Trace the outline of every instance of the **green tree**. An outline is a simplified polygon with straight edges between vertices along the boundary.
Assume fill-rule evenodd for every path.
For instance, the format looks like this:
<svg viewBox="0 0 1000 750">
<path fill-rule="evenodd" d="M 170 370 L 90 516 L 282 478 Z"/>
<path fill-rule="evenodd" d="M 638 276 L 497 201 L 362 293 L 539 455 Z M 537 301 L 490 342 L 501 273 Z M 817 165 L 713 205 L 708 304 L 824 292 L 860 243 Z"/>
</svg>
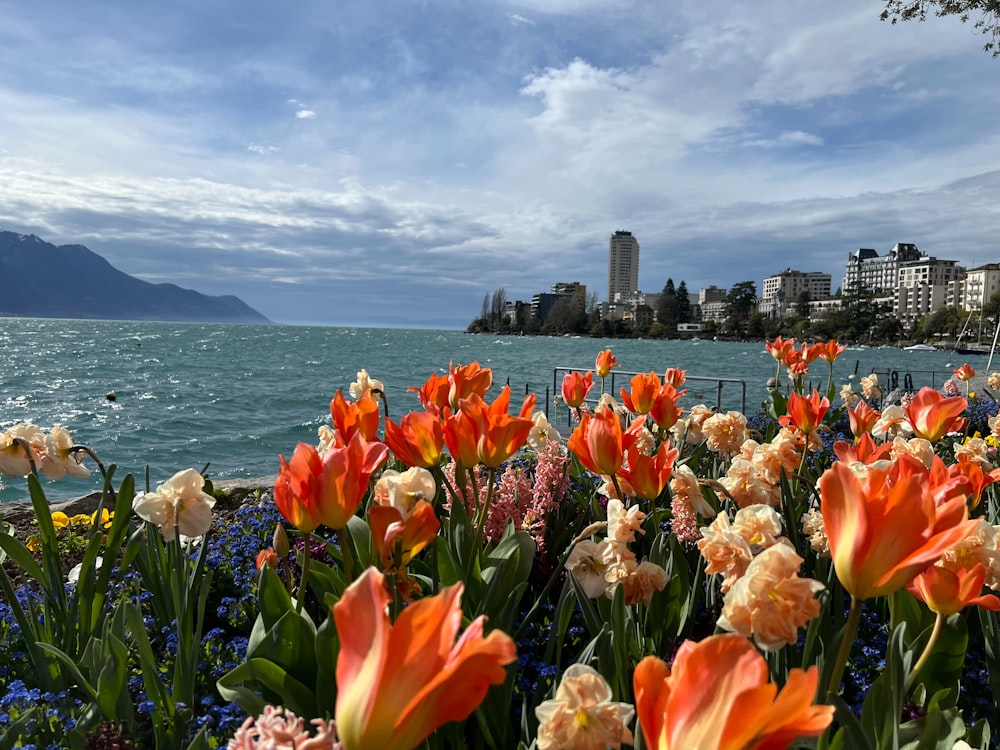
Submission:
<svg viewBox="0 0 1000 750">
<path fill-rule="evenodd" d="M 678 286 L 676 291 L 675 306 L 675 310 L 677 323 L 691 323 L 693 315 L 689 294 L 687 288 L 686 283 L 683 279 Z"/>
<path fill-rule="evenodd" d="M 983 306 L 981 312 L 981 316 L 994 322 L 1000 315 L 1000 291 L 992 295 Z"/>
<path fill-rule="evenodd" d="M 966 317 L 957 307 L 946 307 L 924 316 L 918 323 L 914 331 L 915 337 L 921 340 L 944 338 L 955 338 L 962 328 Z"/>
<path fill-rule="evenodd" d="M 803 290 L 799 295 L 796 301 L 795 307 L 795 311 L 798 316 L 802 318 L 808 318 L 810 314 L 810 303 L 812 299 L 810 292 L 807 290 Z"/>
<path fill-rule="evenodd" d="M 726 312 L 727 316 L 726 327 L 737 334 L 744 331 L 754 306 L 754 301 L 756 297 L 756 286 L 754 281 L 742 281 L 733 285 L 727 294 L 726 303 Z"/>
<path fill-rule="evenodd" d="M 678 320 L 676 306 L 677 295 L 672 278 L 668 278 L 661 294 L 657 307 L 656 318 L 665 331 L 665 335 L 669 336 L 676 332 Z"/>
<path fill-rule="evenodd" d="M 885 0 L 885 7 L 881 14 L 881 19 L 895 24 L 901 21 L 925 21 L 928 15 L 941 17 L 954 15 L 959 17 L 962 22 L 966 23 L 973 19 L 973 28 L 988 38 L 982 48 L 996 58 L 1000 57 L 1000 0 Z"/>
</svg>

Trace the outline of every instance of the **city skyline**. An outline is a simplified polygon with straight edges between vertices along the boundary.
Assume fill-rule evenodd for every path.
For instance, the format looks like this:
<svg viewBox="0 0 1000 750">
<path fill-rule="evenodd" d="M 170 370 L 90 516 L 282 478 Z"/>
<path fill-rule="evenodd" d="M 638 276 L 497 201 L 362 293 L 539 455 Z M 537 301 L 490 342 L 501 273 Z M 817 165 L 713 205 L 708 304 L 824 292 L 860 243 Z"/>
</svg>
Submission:
<svg viewBox="0 0 1000 750">
<path fill-rule="evenodd" d="M 459 6 L 439 0 L 392 7 L 350 0 L 334 5 L 307 0 L 288 6 L 180 2 L 155 5 L 43 0 L 8 7 L 0 34 L 0 229 L 35 235 L 55 244 L 84 244 L 124 272 L 153 283 L 169 282 L 210 295 L 235 294 L 275 322 L 463 328 L 487 292 L 503 286 L 511 299 L 524 299 L 558 281 L 577 279 L 592 291 L 606 288 L 608 236 L 618 228 L 633 232 L 643 248 L 637 288 L 657 293 L 669 277 L 693 290 L 761 279 L 784 268 L 831 273 L 837 288 L 847 254 L 866 246 L 883 254 L 900 242 L 969 268 L 999 260 L 1000 135 L 994 126 L 1000 110 L 999 62 L 983 52 L 980 35 L 954 17 L 895 25 L 879 22 L 880 1 L 860 0 L 817 6 L 766 0 L 751 5 L 695 1 L 502 0 Z"/>
</svg>

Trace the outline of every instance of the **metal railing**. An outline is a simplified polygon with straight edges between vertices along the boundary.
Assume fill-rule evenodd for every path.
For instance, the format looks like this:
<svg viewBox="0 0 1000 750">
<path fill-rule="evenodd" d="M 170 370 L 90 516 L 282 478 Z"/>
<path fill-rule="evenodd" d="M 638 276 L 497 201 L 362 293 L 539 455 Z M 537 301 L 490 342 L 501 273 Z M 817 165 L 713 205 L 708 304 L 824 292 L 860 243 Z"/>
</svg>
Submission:
<svg viewBox="0 0 1000 750">
<path fill-rule="evenodd" d="M 954 371 L 950 369 L 944 370 L 909 368 L 874 367 L 871 372 L 878 375 L 879 386 L 883 389 L 886 394 L 898 389 L 905 391 L 914 391 L 926 385 L 939 390 L 948 379 L 954 375 Z"/>
<path fill-rule="evenodd" d="M 730 402 L 729 395 L 734 390 L 739 389 L 739 408 L 742 413 L 746 413 L 747 385 L 744 379 L 686 375 L 682 390 L 688 390 L 680 401 L 690 403 L 709 403 L 712 399 L 716 408 L 722 411 L 724 396 Z M 555 367 L 553 371 L 551 391 L 546 386 L 545 403 L 545 415 L 551 422 L 557 403 L 556 399 L 561 393 L 561 382 L 564 375 L 570 372 L 581 372 L 581 368 L 563 367 Z M 609 393 L 618 400 L 618 395 L 622 387 L 629 388 L 631 377 L 643 373 L 617 370 L 613 370 L 607 379 Z M 599 397 L 586 399 L 587 404 L 594 406 L 599 401 Z M 569 408 L 566 408 L 567 424 L 571 423 Z M 595 379 L 595 387 L 599 387 L 599 379 Z M 726 386 L 732 386 L 727 394 Z"/>
</svg>

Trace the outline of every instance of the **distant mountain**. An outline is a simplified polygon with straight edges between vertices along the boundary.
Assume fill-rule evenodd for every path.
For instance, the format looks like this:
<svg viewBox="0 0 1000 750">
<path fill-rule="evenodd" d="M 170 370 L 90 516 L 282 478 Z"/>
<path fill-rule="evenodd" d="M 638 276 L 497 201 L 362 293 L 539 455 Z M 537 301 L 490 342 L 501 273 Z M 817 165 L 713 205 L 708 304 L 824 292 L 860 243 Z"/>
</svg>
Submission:
<svg viewBox="0 0 1000 750">
<path fill-rule="evenodd" d="M 133 277 L 113 267 L 103 258 L 82 245 L 55 246 L 34 236 L 0 231 L 0 316 L 207 322 L 270 323 L 268 319 L 235 296 L 209 296 L 171 284 L 152 284 Z"/>
</svg>

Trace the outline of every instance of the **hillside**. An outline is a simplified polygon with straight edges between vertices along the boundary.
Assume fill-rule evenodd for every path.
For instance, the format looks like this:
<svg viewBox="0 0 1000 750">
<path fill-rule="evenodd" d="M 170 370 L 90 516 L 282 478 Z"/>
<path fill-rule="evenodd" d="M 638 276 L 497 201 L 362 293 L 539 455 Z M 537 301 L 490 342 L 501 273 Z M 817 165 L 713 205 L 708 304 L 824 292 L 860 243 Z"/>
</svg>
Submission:
<svg viewBox="0 0 1000 750">
<path fill-rule="evenodd" d="M 115 268 L 103 258 L 82 245 L 55 246 L 35 236 L 0 231 L 0 316 L 210 322 L 267 323 L 268 319 L 235 296 L 209 296 L 171 284 L 152 284 L 133 277 Z"/>
</svg>

